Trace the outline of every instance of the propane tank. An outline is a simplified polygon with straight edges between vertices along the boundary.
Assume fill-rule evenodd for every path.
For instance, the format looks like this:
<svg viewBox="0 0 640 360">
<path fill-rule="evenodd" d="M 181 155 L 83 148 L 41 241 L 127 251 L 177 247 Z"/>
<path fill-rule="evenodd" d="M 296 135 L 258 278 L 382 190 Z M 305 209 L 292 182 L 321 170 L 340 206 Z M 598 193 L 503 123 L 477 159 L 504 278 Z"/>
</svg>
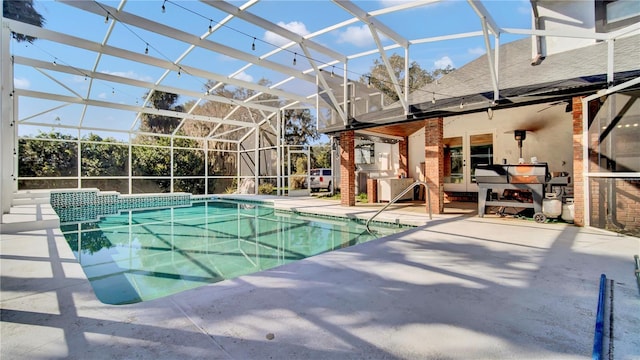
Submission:
<svg viewBox="0 0 640 360">
<path fill-rule="evenodd" d="M 561 217 L 563 221 L 565 221 L 569 223 L 573 223 L 574 221 L 575 210 L 574 199 L 572 198 L 567 198 L 565 203 L 563 204 L 562 209 L 562 213 Z"/>
<path fill-rule="evenodd" d="M 542 207 L 542 211 L 545 216 L 549 218 L 556 218 L 560 216 L 562 212 L 562 202 L 555 193 L 546 193 L 543 202 Z"/>
</svg>

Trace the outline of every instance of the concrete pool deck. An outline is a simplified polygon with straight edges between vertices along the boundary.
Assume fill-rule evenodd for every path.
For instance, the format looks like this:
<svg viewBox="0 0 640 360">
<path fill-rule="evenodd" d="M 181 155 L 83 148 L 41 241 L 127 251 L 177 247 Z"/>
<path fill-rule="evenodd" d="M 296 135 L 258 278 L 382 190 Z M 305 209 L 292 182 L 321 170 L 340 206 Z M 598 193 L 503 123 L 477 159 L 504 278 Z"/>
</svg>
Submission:
<svg viewBox="0 0 640 360">
<path fill-rule="evenodd" d="M 142 303 L 118 306 L 101 304 L 58 228 L 1 235 L 0 352 L 1 359 L 166 359 L 187 358 L 232 359 L 591 359 L 600 274 L 605 273 L 614 283 L 613 359 L 639 359 L 640 351 L 640 295 L 634 274 L 633 255 L 640 253 L 640 239 L 591 228 L 581 228 L 562 223 L 538 224 L 532 221 L 493 217 L 481 218 L 462 212 L 435 216 L 430 221 L 424 211 L 408 206 L 399 206 L 381 214 L 376 220 L 399 221 L 419 226 L 405 232 L 253 274 Z M 337 202 L 311 198 L 275 198 L 275 207 L 303 212 L 335 214 L 368 219 L 380 206 L 341 207 Z"/>
</svg>

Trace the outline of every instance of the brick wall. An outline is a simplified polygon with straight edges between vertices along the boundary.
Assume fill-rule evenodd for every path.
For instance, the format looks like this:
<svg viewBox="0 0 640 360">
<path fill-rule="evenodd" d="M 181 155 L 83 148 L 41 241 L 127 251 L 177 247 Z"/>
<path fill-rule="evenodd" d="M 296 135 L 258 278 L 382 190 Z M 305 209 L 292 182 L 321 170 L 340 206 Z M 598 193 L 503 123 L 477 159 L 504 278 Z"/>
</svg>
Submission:
<svg viewBox="0 0 640 360">
<path fill-rule="evenodd" d="M 404 139 L 399 142 L 399 173 L 404 173 L 406 177 L 409 177 L 408 158 L 408 140 L 406 136 Z"/>
<path fill-rule="evenodd" d="M 376 203 L 378 202 L 377 193 L 377 187 L 378 183 L 377 179 L 367 179 L 367 195 L 368 203 Z"/>
<path fill-rule="evenodd" d="M 354 137 L 354 131 L 345 131 L 340 134 L 339 145 L 340 143 L 340 176 L 341 205 L 346 206 L 355 206 L 355 153 L 354 148 L 355 144 Z"/>
<path fill-rule="evenodd" d="M 612 220 L 616 222 L 615 226 L 622 226 L 624 231 L 632 234 L 635 236 L 640 236 L 640 179 L 637 178 L 633 179 L 616 179 L 614 188 L 616 205 L 615 203 L 616 211 L 615 216 Z"/>
<path fill-rule="evenodd" d="M 444 157 L 443 142 L 443 118 L 425 120 L 425 181 L 429 184 L 429 188 L 431 200 L 431 206 L 433 213 L 440 214 L 444 212 L 444 168 L 443 161 Z"/>
<path fill-rule="evenodd" d="M 590 225 L 596 227 L 609 230 L 627 233 L 636 236 L 640 236 L 640 179 L 636 178 L 621 178 L 617 179 L 603 178 L 594 178 L 590 180 L 589 187 L 591 201 L 590 204 Z"/>
<path fill-rule="evenodd" d="M 444 176 L 446 176 L 450 177 L 451 175 L 451 153 L 448 149 L 447 151 L 444 151 L 443 166 L 443 170 Z"/>
<path fill-rule="evenodd" d="M 574 224 L 580 226 L 584 226 L 585 213 L 584 212 L 585 206 L 584 191 L 583 148 L 583 120 L 582 97 L 574 97 L 572 102 L 573 128 L 573 187 L 575 212 L 574 219 Z"/>
</svg>

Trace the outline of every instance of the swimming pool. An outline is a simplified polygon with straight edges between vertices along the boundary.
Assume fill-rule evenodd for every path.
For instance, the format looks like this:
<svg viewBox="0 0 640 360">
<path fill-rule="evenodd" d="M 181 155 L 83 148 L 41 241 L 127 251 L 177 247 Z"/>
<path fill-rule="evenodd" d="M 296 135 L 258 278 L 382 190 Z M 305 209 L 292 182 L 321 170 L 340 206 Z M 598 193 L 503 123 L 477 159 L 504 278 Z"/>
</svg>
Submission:
<svg viewBox="0 0 640 360">
<path fill-rule="evenodd" d="M 335 217 L 320 217 L 273 209 L 273 205 L 222 200 L 207 200 L 179 206 L 142 210 L 126 210 L 94 220 L 61 224 L 61 230 L 88 278 L 99 300 L 108 304 L 126 304 L 155 299 L 207 284 L 271 268 L 318 254 L 368 241 L 378 237 L 406 230 L 407 226 L 379 223 L 373 224 L 375 236 L 367 232 L 363 222 Z"/>
</svg>

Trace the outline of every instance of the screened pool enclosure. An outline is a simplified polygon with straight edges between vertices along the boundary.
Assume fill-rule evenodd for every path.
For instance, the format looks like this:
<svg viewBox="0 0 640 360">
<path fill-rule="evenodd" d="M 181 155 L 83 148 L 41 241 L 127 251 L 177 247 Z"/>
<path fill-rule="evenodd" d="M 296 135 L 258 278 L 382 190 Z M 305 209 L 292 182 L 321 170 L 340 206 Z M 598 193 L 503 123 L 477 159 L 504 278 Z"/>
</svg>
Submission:
<svg viewBox="0 0 640 360">
<path fill-rule="evenodd" d="M 165 0 L 145 1 L 33 0 L 34 9 L 45 18 L 40 26 L 3 16 L 0 47 L 1 69 L 1 213 L 9 212 L 15 191 L 32 189 L 93 188 L 125 194 L 167 192 L 214 194 L 229 192 L 284 194 L 294 186 L 305 188 L 304 178 L 311 167 L 333 167 L 336 175 L 343 160 L 338 137 L 355 128 L 371 137 L 394 135 L 401 138 L 423 130 L 425 120 L 496 110 L 547 101 L 553 85 L 520 96 L 514 92 L 519 79 L 500 66 L 514 54 L 500 52 L 501 45 L 529 38 L 542 55 L 541 38 L 577 46 L 598 42 L 607 43 L 607 53 L 595 62 L 606 65 L 607 89 L 577 95 L 607 96 L 640 84 L 635 72 L 626 72 L 631 81 L 618 77 L 615 40 L 640 31 L 637 17 L 608 19 L 621 28 L 582 28 L 561 19 L 553 30 L 539 25 L 546 18 L 553 20 L 555 1 L 345 1 L 221 1 L 213 0 L 187 1 Z M 458 67 L 481 57 L 485 63 L 476 73 L 487 77 L 480 88 L 472 88 L 472 78 L 442 89 L 433 77 L 430 82 L 414 84 L 409 70 L 418 64 L 426 69 Z M 636 2 L 610 1 L 612 17 Z M 585 4 L 576 0 L 559 15 L 574 16 L 571 6 Z M 531 66 L 540 65 L 533 45 Z M 564 80 L 561 67 L 557 67 L 558 80 Z M 426 157 L 424 147 L 418 149 L 419 157 Z M 355 166 L 342 170 L 351 173 Z"/>
</svg>

